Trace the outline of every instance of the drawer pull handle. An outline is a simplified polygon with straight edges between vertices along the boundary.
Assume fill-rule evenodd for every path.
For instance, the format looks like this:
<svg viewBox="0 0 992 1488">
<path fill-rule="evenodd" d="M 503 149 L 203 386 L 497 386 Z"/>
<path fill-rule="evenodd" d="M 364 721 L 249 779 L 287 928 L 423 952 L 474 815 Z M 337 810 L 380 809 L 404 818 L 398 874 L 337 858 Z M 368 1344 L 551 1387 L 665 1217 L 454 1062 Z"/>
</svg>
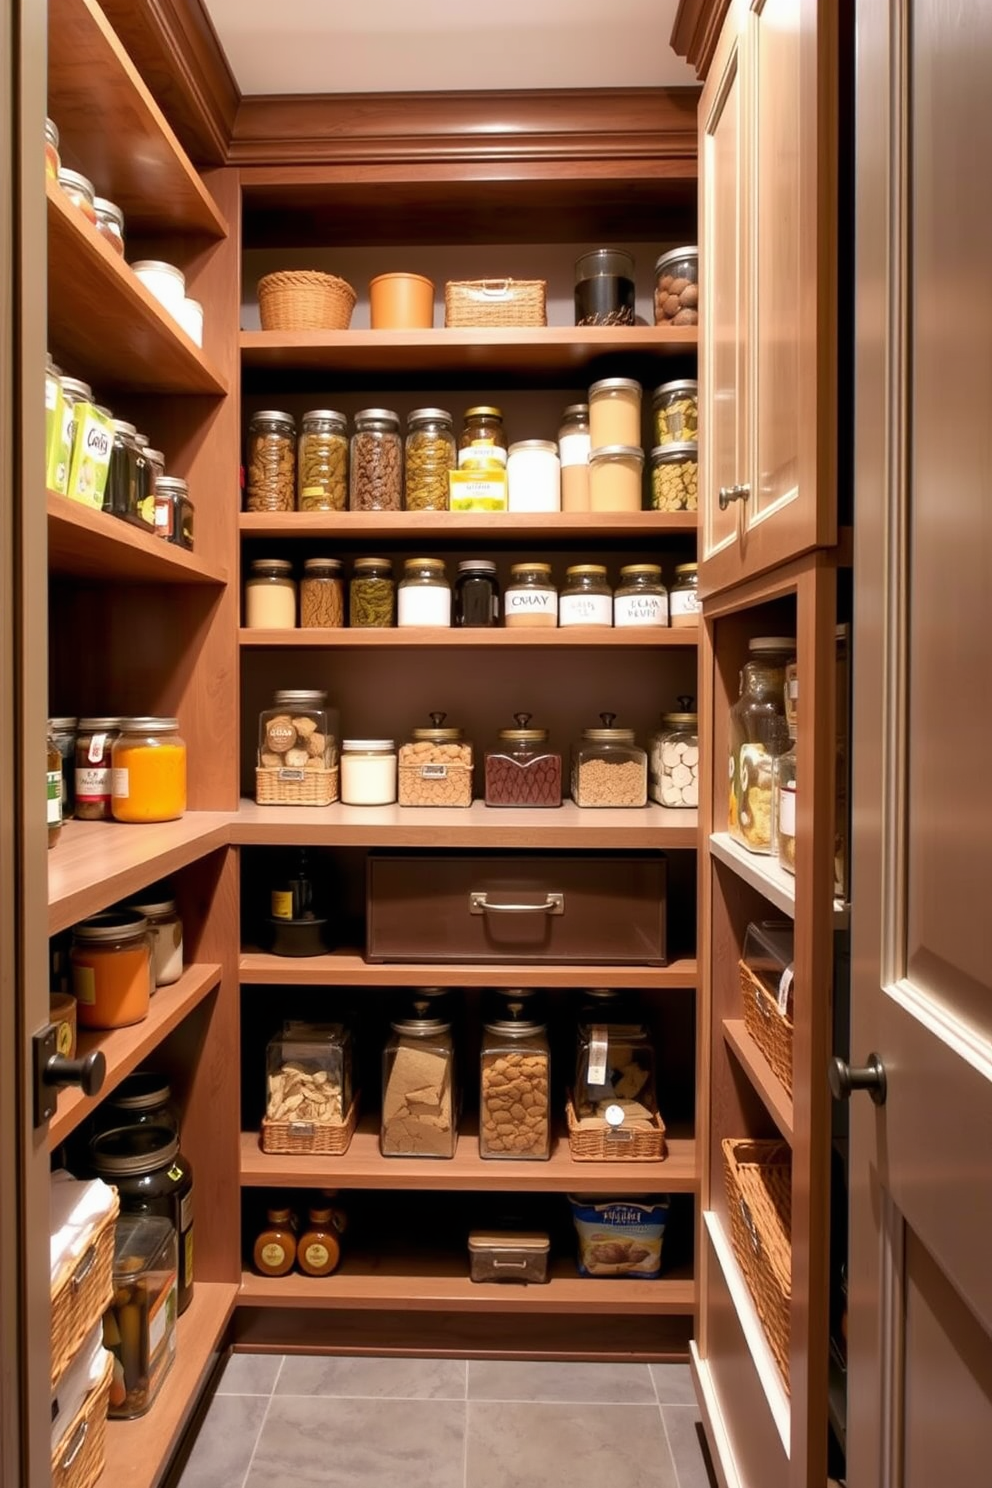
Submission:
<svg viewBox="0 0 992 1488">
<path fill-rule="evenodd" d="M 523 1270 L 527 1268 L 528 1262 L 524 1259 L 515 1261 L 503 1260 L 494 1257 L 492 1265 L 495 1270 L 503 1269 L 516 1270 Z"/>
<path fill-rule="evenodd" d="M 69 1443 L 66 1454 L 62 1460 L 60 1466 L 63 1471 L 67 1471 L 72 1465 L 78 1456 L 87 1438 L 89 1427 L 89 1420 L 83 1420 Z"/>
<path fill-rule="evenodd" d="M 564 892 L 549 892 L 542 903 L 523 904 L 519 903 L 498 903 L 490 902 L 486 891 L 471 891 L 470 896 L 470 913 L 475 916 L 491 912 L 500 913 L 533 913 L 559 916 L 564 913 Z"/>
<path fill-rule="evenodd" d="M 732 501 L 747 500 L 750 495 L 750 485 L 747 483 L 720 488 L 718 499 L 720 509 L 725 511 Z"/>
</svg>

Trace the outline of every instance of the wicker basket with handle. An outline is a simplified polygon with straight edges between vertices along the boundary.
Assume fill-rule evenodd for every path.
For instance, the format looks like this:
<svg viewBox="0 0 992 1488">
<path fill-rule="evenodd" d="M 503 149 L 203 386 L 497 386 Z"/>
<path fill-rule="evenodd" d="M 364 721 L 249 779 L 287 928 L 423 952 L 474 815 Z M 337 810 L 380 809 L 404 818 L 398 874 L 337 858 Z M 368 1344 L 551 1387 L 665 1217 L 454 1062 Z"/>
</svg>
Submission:
<svg viewBox="0 0 992 1488">
<path fill-rule="evenodd" d="M 336 1122 L 274 1120 L 264 1118 L 261 1125 L 260 1145 L 263 1152 L 281 1154 L 319 1155 L 340 1156 L 347 1152 L 357 1124 L 359 1095 L 356 1091 L 344 1122 Z"/>
<path fill-rule="evenodd" d="M 660 1115 L 653 1115 L 650 1128 L 621 1127 L 612 1129 L 604 1123 L 593 1127 L 583 1128 L 577 1115 L 571 1093 L 566 1100 L 566 1115 L 570 1153 L 574 1161 L 658 1161 L 666 1158 L 665 1127 Z"/>
<path fill-rule="evenodd" d="M 92 1389 L 52 1454 L 52 1488 L 93 1488 L 102 1475 L 105 1466 L 107 1413 L 113 1373 L 113 1358 L 108 1354 L 104 1371 L 99 1383 Z"/>
<path fill-rule="evenodd" d="M 745 1024 L 749 1033 L 762 1052 L 787 1093 L 791 1095 L 793 1086 L 793 1019 L 780 1009 L 776 996 L 768 991 L 758 976 L 742 960 L 739 964 L 740 979 Z"/>
<path fill-rule="evenodd" d="M 790 1388 L 789 1361 L 791 1291 L 791 1151 L 782 1141 L 726 1139 L 722 1142 L 725 1184 L 730 1220 L 733 1250 L 749 1288 L 787 1392 Z"/>
<path fill-rule="evenodd" d="M 348 330 L 357 296 L 351 285 L 339 277 L 318 271 L 277 271 L 265 276 L 258 282 L 258 298 L 262 329 L 268 331 Z"/>
<path fill-rule="evenodd" d="M 52 1289 L 51 1320 L 51 1379 L 54 1386 L 70 1362 L 82 1342 L 109 1305 L 113 1295 L 113 1266 L 116 1220 L 120 1208 L 115 1189 L 112 1208 L 95 1228 L 90 1244 L 74 1265 L 65 1267 L 57 1277 Z"/>
<path fill-rule="evenodd" d="M 531 281 L 499 279 L 495 280 L 449 281 L 445 287 L 445 324 L 446 328 L 469 327 L 514 327 L 547 326 L 546 303 L 547 282 L 543 280 Z"/>
</svg>

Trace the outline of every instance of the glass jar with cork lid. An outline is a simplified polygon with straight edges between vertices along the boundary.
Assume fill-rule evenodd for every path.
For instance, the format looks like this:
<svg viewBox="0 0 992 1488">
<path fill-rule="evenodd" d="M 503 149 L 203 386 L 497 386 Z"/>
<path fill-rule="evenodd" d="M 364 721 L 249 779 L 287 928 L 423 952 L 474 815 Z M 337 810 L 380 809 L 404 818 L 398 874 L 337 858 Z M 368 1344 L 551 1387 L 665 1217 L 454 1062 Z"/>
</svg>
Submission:
<svg viewBox="0 0 992 1488">
<path fill-rule="evenodd" d="M 625 807 L 644 807 L 647 802 L 647 753 L 636 743 L 634 730 L 614 726 L 615 714 L 603 711 L 600 715 L 601 725 L 583 730 L 580 741 L 573 749 L 571 780 L 573 799 L 578 806 L 596 808 Z"/>
</svg>

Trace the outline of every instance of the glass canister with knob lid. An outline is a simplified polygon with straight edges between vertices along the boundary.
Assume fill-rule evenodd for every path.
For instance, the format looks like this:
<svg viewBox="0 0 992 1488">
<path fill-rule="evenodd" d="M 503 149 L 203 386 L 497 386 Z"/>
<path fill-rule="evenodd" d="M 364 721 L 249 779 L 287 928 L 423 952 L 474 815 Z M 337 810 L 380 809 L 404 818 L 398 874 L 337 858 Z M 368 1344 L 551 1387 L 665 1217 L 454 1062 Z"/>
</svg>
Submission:
<svg viewBox="0 0 992 1488">
<path fill-rule="evenodd" d="M 581 1129 L 614 1135 L 621 1141 L 633 1130 L 655 1130 L 658 1110 L 656 1090 L 656 1063 L 654 1046 L 632 994 L 612 988 L 586 990 L 580 1006 L 577 1029 L 575 1082 L 572 1102 Z"/>
<path fill-rule="evenodd" d="M 400 806 L 433 806 L 470 807 L 472 802 L 473 751 L 461 728 L 444 726 L 446 714 L 442 712 L 430 713 L 431 726 L 414 729 L 410 740 L 401 746 L 398 757 L 398 802 Z"/>
<path fill-rule="evenodd" d="M 530 727 L 531 714 L 527 713 L 514 714 L 516 727 L 498 731 L 498 745 L 485 751 L 485 805 L 495 807 L 510 806 L 557 807 L 562 804 L 562 754 L 548 748 L 548 729 Z"/>
<path fill-rule="evenodd" d="M 546 1024 L 533 1017 L 529 1008 L 521 1001 L 508 1002 L 501 1017 L 485 1022 L 481 1048 L 479 1146 L 481 1158 L 547 1160 L 550 1156 L 550 1056 Z"/>
<path fill-rule="evenodd" d="M 384 1156 L 452 1158 L 456 1153 L 458 1107 L 454 1075 L 454 1051 L 450 1021 L 436 1015 L 437 1010 L 429 1001 L 415 999 L 409 1015 L 393 1022 L 383 1056 L 383 1074 L 380 1149 Z"/>
<path fill-rule="evenodd" d="M 571 779 L 573 800 L 580 807 L 606 808 L 613 807 L 644 807 L 647 802 L 647 753 L 636 743 L 634 730 L 614 727 L 615 713 L 600 713 L 601 726 L 584 729 L 579 743 L 573 748 Z"/>
<path fill-rule="evenodd" d="M 785 667 L 795 651 L 794 637 L 754 637 L 749 643 L 749 658 L 741 671 L 740 694 L 729 715 L 729 783 L 728 828 L 731 836 L 751 852 L 769 854 L 772 850 L 772 771 L 774 759 L 788 750 L 790 741 L 785 709 Z"/>
<path fill-rule="evenodd" d="M 662 715 L 662 727 L 651 739 L 649 753 L 650 796 L 653 800 L 668 808 L 696 808 L 698 804 L 699 751 L 698 744 L 698 714 L 692 710 L 693 697 L 679 696 L 679 710 Z"/>
</svg>

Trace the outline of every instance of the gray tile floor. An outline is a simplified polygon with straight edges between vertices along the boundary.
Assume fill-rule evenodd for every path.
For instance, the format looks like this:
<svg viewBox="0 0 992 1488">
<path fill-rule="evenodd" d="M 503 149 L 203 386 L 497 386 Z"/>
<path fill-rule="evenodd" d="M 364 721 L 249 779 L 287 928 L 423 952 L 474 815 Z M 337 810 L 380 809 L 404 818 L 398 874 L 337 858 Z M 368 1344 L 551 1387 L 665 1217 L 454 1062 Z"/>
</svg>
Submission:
<svg viewBox="0 0 992 1488">
<path fill-rule="evenodd" d="M 712 1488 L 689 1371 L 682 1365 L 595 1364 L 235 1354 L 228 1360 L 176 1488 L 271 1488 L 272 1482 L 292 1482 L 295 1488 L 553 1488 L 573 1488 L 577 1482 L 623 1481 L 626 1488 Z"/>
</svg>

